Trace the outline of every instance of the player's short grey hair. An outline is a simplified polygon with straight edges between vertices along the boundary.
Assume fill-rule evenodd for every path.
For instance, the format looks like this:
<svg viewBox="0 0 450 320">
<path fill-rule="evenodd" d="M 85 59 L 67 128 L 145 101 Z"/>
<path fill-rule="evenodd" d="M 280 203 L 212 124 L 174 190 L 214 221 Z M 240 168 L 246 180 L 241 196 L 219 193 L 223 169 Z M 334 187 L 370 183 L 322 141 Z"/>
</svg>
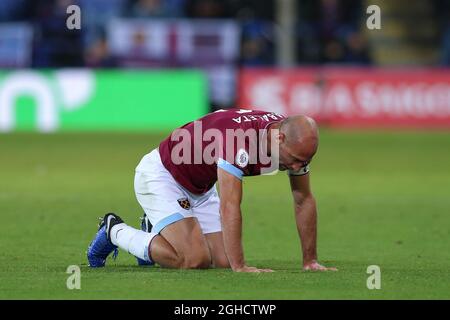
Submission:
<svg viewBox="0 0 450 320">
<path fill-rule="evenodd" d="M 287 144 L 288 144 L 301 138 L 299 130 L 296 130 L 295 126 L 295 122 L 294 122 L 292 117 L 287 117 L 281 121 L 279 130 L 281 134 L 282 132 L 285 136 L 285 140 Z"/>
</svg>

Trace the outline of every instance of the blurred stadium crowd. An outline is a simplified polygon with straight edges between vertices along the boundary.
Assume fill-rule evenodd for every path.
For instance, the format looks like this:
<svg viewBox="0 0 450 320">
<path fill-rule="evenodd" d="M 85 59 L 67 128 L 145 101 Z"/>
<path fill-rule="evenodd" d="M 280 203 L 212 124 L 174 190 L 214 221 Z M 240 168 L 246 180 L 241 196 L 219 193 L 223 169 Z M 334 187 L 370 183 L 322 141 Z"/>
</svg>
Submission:
<svg viewBox="0 0 450 320">
<path fill-rule="evenodd" d="M 171 19 L 176 18 L 199 19 L 232 19 L 240 26 L 240 49 L 234 63 L 249 66 L 272 65 L 276 64 L 276 33 L 275 0 L 262 1 L 254 0 L 1 0 L 0 5 L 0 22 L 27 22 L 32 26 L 33 32 L 32 57 L 29 63 L 33 67 L 85 66 L 94 67 L 109 67 L 120 66 L 124 63 L 109 50 L 108 41 L 108 23 L 115 18 Z M 297 56 L 296 60 L 299 64 L 320 63 L 347 63 L 370 64 L 371 60 L 366 39 L 360 31 L 361 19 L 365 19 L 361 0 L 326 0 L 318 1 L 309 0 L 298 2 L 298 20 L 295 27 Z M 78 33 L 61 27 L 67 18 L 66 8 L 72 3 L 81 6 L 83 27 Z M 139 36 L 135 36 L 134 42 L 142 41 Z M 0 66 L 6 66 L 0 60 Z"/>
<path fill-rule="evenodd" d="M 295 3 L 294 21 L 291 30 L 286 30 L 279 12 L 281 0 L 28 0 L 0 0 L 0 68 L 49 68 L 72 67 L 109 68 L 197 68 L 205 70 L 211 83 L 210 94 L 212 102 L 219 106 L 230 106 L 235 99 L 234 86 L 239 68 L 250 66 L 280 66 L 280 34 L 289 36 L 293 45 L 291 66 L 318 65 L 395 65 L 402 62 L 408 65 L 450 66 L 450 0 L 402 0 L 398 1 L 382 0 L 373 1 L 357 0 L 288 0 Z M 383 36 L 367 32 L 366 23 L 366 7 L 372 3 L 383 4 Z M 70 30 L 65 27 L 68 16 L 67 7 L 74 3 L 81 8 L 81 30 Z M 399 27 L 399 21 L 405 22 Z"/>
<path fill-rule="evenodd" d="M 32 57 L 28 64 L 33 67 L 85 66 L 96 67 L 112 67 L 122 65 L 109 50 L 107 32 L 107 25 L 114 18 L 170 19 L 175 18 L 202 19 L 232 19 L 240 25 L 241 46 L 235 62 L 242 65 L 276 65 L 276 35 L 275 0 L 260 1 L 256 0 L 1 0 L 0 5 L 0 23 L 21 22 L 28 22 L 33 30 Z M 297 7 L 298 20 L 295 27 L 296 59 L 297 64 L 333 63 L 372 64 L 368 42 L 360 27 L 364 25 L 366 0 L 299 0 Z M 450 3 L 446 0 L 431 0 L 441 30 L 442 64 L 450 65 Z M 83 27 L 81 31 L 75 32 L 61 27 L 67 18 L 66 9 L 71 3 L 81 6 Z M 8 67 L 7 63 L 0 61 L 0 67 Z M 137 35 L 134 41 L 141 41 Z"/>
</svg>

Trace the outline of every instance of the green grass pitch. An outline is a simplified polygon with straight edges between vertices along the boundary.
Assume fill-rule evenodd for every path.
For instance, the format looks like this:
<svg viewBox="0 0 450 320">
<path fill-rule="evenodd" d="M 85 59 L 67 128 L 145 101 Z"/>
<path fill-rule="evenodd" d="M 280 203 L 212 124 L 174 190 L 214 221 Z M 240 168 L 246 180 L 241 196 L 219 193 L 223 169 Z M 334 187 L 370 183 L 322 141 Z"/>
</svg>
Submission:
<svg viewBox="0 0 450 320">
<path fill-rule="evenodd" d="M 319 152 L 312 164 L 312 186 L 318 203 L 319 215 L 318 253 L 321 263 L 339 268 L 339 272 L 317 273 L 301 271 L 300 247 L 293 216 L 292 202 L 286 175 L 246 178 L 244 184 L 243 214 L 244 218 L 244 247 L 248 264 L 276 270 L 273 274 L 239 274 L 226 270 L 169 270 L 158 267 L 139 268 L 131 255 L 121 251 L 116 261 L 108 259 L 106 268 L 93 270 L 87 267 L 85 251 L 96 231 L 97 218 L 110 210 L 116 212 L 137 228 L 142 211 L 135 199 L 133 188 L 134 169 L 142 156 L 156 146 L 163 134 L 140 134 L 100 133 L 39 135 L 27 133 L 0 135 L 0 299 L 432 299 L 450 299 L 450 134 L 443 132 L 370 132 L 322 130 Z M 368 265 L 378 265 L 381 269 L 381 290 L 368 290 L 366 286 Z M 68 265 L 78 265 L 81 269 L 81 290 L 67 290 Z"/>
</svg>

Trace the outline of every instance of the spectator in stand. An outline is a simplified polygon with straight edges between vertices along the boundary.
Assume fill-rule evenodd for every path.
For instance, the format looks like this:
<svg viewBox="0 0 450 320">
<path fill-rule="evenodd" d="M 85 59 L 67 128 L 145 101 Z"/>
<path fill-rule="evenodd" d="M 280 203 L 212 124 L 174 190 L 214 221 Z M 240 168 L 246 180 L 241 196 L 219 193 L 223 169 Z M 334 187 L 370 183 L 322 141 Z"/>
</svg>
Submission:
<svg viewBox="0 0 450 320">
<path fill-rule="evenodd" d="M 186 12 L 188 17 L 195 18 L 225 18 L 230 17 L 229 14 L 226 2 L 218 0 L 187 0 L 186 5 Z"/>
<path fill-rule="evenodd" d="M 12 22 L 24 20 L 27 16 L 26 17 L 27 5 L 27 0 L 0 0 L 0 22 Z"/>
<path fill-rule="evenodd" d="M 300 19 L 298 27 L 298 32 L 299 36 L 298 43 L 298 56 L 300 62 L 309 63 L 349 63 L 366 64 L 370 63 L 369 51 L 366 38 L 360 31 L 360 26 L 361 12 L 363 12 L 361 0 L 323 0 L 319 1 L 310 0 L 299 3 L 299 15 Z"/>
<path fill-rule="evenodd" d="M 446 66 L 450 66 L 450 22 L 449 24 L 445 31 L 444 32 L 442 43 L 441 63 L 442 65 Z"/>
<path fill-rule="evenodd" d="M 130 3 L 129 13 L 128 16 L 135 18 L 178 18 L 184 16 L 184 0 L 135 0 Z"/>
<path fill-rule="evenodd" d="M 344 58 L 344 62 L 354 64 L 366 65 L 371 63 L 370 55 L 369 54 L 369 50 L 366 37 L 359 31 L 355 30 L 348 33 L 345 39 L 346 49 Z"/>
<path fill-rule="evenodd" d="M 106 37 L 106 29 L 108 24 L 112 19 L 121 17 L 125 13 L 127 2 L 129 0 L 79 0 L 82 11 L 82 23 L 83 55 L 87 66 L 98 67 L 112 67 L 116 65 L 116 63 L 109 53 L 108 45 Z"/>
<path fill-rule="evenodd" d="M 238 18 L 241 22 L 242 41 L 241 42 L 241 57 L 240 61 L 242 65 L 249 66 L 255 66 L 274 65 L 274 42 L 275 44 L 273 25 L 271 22 L 256 18 L 255 12 L 250 8 L 245 8 L 238 13 Z"/>
<path fill-rule="evenodd" d="M 450 66 L 450 2 L 447 0 L 433 0 L 434 8 L 434 12 L 437 18 L 438 25 L 441 32 L 439 33 L 440 39 L 441 50 L 440 59 L 440 64 L 444 66 Z"/>
<path fill-rule="evenodd" d="M 31 12 L 35 26 L 36 35 L 35 36 L 35 45 L 33 63 L 34 67 L 78 67 L 83 65 L 81 30 L 70 30 L 66 27 L 67 13 L 67 7 L 73 4 L 79 4 L 79 2 L 74 0 L 33 0 L 32 5 Z"/>
<path fill-rule="evenodd" d="M 114 57 L 110 54 L 109 47 L 107 40 L 105 36 L 100 36 L 89 45 L 86 49 L 84 54 L 84 58 L 86 66 L 92 68 L 113 68 L 118 66 L 117 62 Z"/>
</svg>

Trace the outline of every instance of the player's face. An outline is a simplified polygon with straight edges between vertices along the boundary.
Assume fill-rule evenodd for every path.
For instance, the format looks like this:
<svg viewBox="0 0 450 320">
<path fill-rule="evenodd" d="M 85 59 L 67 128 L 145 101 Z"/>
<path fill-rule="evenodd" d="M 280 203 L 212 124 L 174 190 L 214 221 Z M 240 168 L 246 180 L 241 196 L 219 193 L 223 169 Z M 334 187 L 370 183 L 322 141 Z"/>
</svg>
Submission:
<svg viewBox="0 0 450 320">
<path fill-rule="evenodd" d="M 282 171 L 288 170 L 297 171 L 301 168 L 305 166 L 310 162 L 311 158 L 301 154 L 301 152 L 295 153 L 293 149 L 284 142 L 281 142 L 279 146 L 279 170 Z"/>
</svg>

